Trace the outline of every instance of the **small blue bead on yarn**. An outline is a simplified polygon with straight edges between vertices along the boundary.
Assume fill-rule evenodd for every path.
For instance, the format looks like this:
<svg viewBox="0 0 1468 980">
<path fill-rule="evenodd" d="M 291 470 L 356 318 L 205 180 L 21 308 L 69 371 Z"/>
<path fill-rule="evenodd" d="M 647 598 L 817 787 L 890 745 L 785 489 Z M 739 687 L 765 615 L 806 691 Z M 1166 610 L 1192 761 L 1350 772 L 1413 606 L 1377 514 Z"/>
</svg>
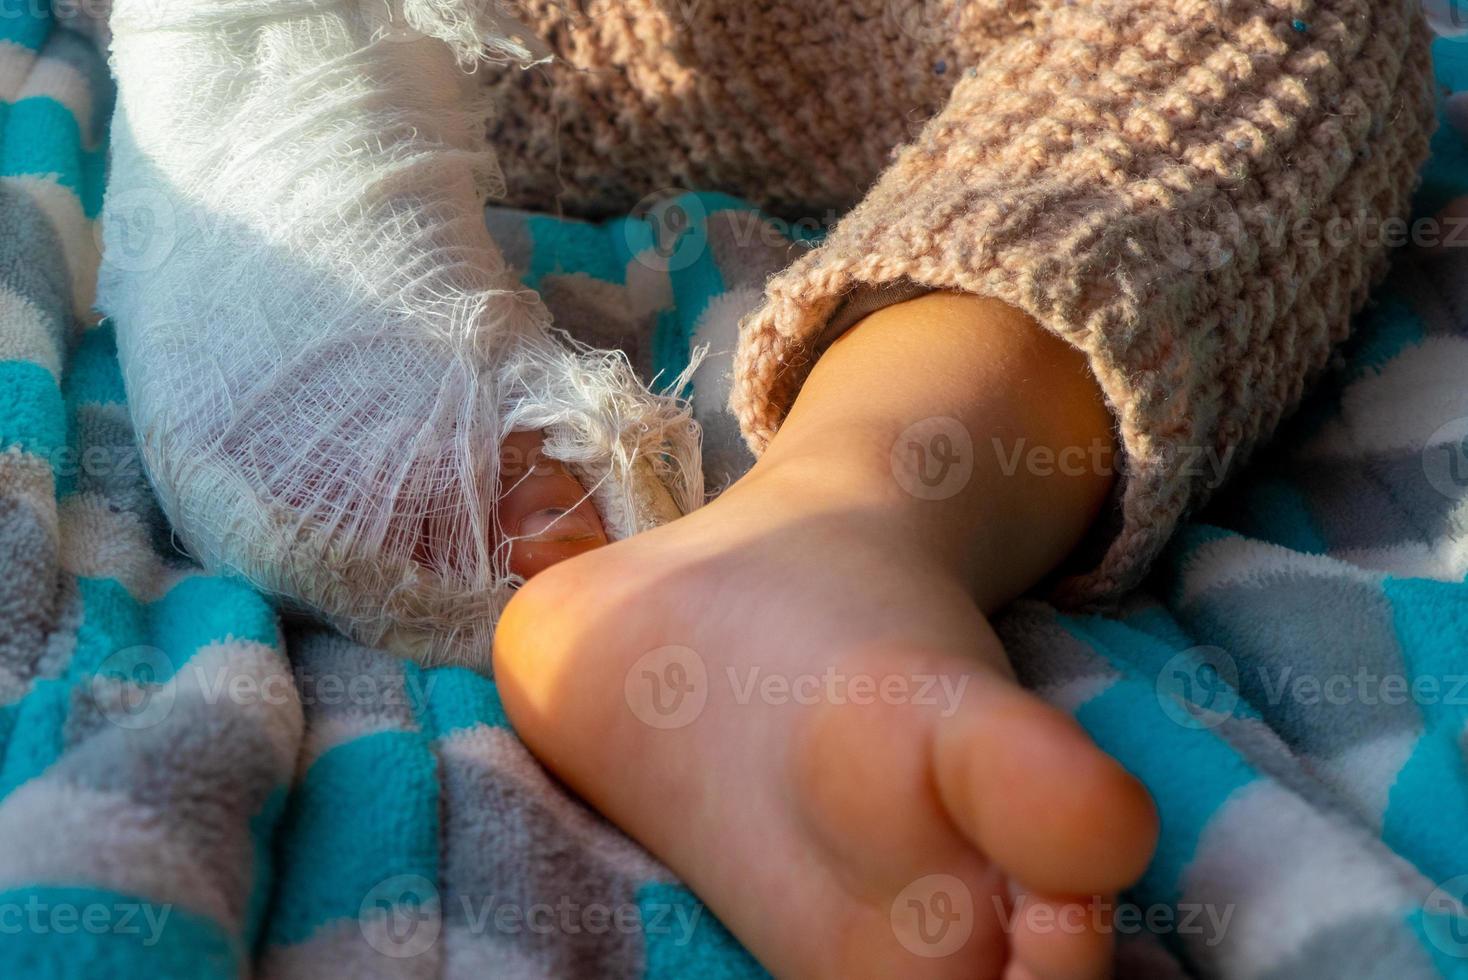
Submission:
<svg viewBox="0 0 1468 980">
<path fill-rule="evenodd" d="M 1309 24 L 1303 20 L 1297 19 L 1292 22 L 1292 26 L 1295 31 L 1301 33 L 1309 32 Z"/>
</svg>

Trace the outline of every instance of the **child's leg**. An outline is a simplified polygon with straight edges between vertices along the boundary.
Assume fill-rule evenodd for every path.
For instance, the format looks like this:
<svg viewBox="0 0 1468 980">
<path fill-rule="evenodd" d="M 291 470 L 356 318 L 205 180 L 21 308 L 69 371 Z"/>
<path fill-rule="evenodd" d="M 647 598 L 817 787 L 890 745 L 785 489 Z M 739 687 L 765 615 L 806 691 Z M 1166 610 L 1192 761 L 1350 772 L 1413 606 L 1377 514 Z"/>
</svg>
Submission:
<svg viewBox="0 0 1468 980">
<path fill-rule="evenodd" d="M 675 523 L 558 565 L 524 587 L 503 616 L 496 642 L 496 674 L 509 713 L 532 749 L 571 786 L 672 866 L 772 971 L 784 977 L 1092 977 L 1108 972 L 1109 939 L 1074 902 L 1112 895 L 1140 875 L 1155 841 L 1155 815 L 1142 787 L 1092 744 L 1074 722 L 1018 687 L 984 616 L 1053 570 L 1079 542 L 1109 493 L 1110 419 L 1081 356 L 1002 303 L 937 294 L 885 309 L 851 331 L 818 362 L 784 427 L 756 468 L 712 504 Z M 1004 928 L 1012 893 L 1057 906 L 1063 926 L 1041 932 Z M 1061 475 L 1024 463 L 1072 446 Z"/>
<path fill-rule="evenodd" d="M 511 593 L 494 455 L 506 428 L 544 429 L 600 497 L 608 527 L 623 534 L 699 497 L 693 430 L 670 401 L 650 397 L 620 359 L 570 349 L 551 332 L 549 312 L 520 284 L 483 224 L 483 201 L 500 178 L 468 61 L 521 48 L 491 5 L 415 0 L 395 5 L 425 37 L 393 37 L 383 31 L 382 4 L 185 1 L 156 9 L 144 0 L 119 0 L 112 11 L 112 62 L 119 84 L 105 225 L 118 228 L 144 213 L 165 224 L 144 262 L 114 247 L 99 271 L 98 305 L 115 320 L 130 409 L 162 507 L 195 557 L 320 612 L 358 640 L 431 662 L 483 663 L 497 611 Z M 532 570 L 570 542 L 518 541 L 514 556 Z M 542 505 L 534 533 L 519 527 L 533 512 L 514 515 L 513 537 L 547 531 Z M 654 473 L 648 458 L 676 460 Z"/>
</svg>

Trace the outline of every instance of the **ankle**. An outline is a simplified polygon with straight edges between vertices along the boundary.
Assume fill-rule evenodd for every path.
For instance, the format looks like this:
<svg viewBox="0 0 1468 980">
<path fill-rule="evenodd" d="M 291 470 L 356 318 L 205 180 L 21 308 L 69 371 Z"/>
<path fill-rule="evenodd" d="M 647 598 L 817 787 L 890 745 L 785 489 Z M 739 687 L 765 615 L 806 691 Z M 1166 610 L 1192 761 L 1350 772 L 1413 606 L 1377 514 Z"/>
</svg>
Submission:
<svg viewBox="0 0 1468 980">
<path fill-rule="evenodd" d="M 746 481 L 770 491 L 773 508 L 844 513 L 860 530 L 940 564 L 963 581 L 988 612 L 1028 590 L 1056 568 L 1081 541 L 1109 494 L 1114 451 L 1110 416 L 1082 355 L 1018 312 L 974 297 L 937 296 L 887 308 L 855 327 L 816 366 L 784 426 Z M 1064 466 L 1030 465 L 1039 458 L 1070 461 Z"/>
<path fill-rule="evenodd" d="M 985 611 L 992 611 L 1029 588 L 1048 569 L 1016 552 L 1006 531 L 1024 517 L 1009 510 L 998 496 L 975 492 L 959 503 L 931 495 L 920 480 L 915 483 L 889 451 L 875 452 L 866 439 L 845 440 L 837 432 L 805 452 L 793 440 L 777 452 L 778 440 L 748 475 L 725 494 L 730 503 L 746 503 L 767 526 L 835 527 L 848 543 L 865 542 L 887 554 L 892 565 L 916 574 L 920 568 L 960 582 Z M 968 481 L 988 479 L 973 473 Z"/>
</svg>

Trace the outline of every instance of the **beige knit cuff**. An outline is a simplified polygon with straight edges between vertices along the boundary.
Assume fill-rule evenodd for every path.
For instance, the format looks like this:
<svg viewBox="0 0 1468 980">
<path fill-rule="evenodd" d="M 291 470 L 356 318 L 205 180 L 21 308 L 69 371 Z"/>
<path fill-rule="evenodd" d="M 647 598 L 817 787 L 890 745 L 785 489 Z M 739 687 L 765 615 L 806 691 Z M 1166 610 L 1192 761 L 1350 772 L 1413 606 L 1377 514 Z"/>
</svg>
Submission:
<svg viewBox="0 0 1468 980">
<path fill-rule="evenodd" d="M 995 61 L 994 75 L 961 81 L 951 103 L 822 244 L 768 284 L 765 304 L 742 323 L 731 404 L 752 449 L 760 454 L 787 413 L 842 306 L 856 293 L 897 283 L 990 296 L 1019 309 L 1085 354 L 1114 416 L 1123 454 L 1117 508 L 1093 566 L 1060 582 L 1052 598 L 1071 606 L 1114 596 L 1138 584 L 1186 512 L 1199 505 L 1299 401 L 1387 264 L 1385 243 L 1371 231 L 1406 213 L 1435 117 L 1425 34 L 1403 4 L 1376 7 L 1375 23 L 1314 20 L 1324 54 L 1310 61 L 1288 46 L 1314 44 L 1314 34 L 1297 41 L 1287 21 L 1270 33 L 1248 33 L 1237 45 L 1259 40 L 1254 72 L 1204 92 L 1217 111 L 1163 140 L 1155 128 L 1178 116 L 1176 92 L 1152 107 L 1141 92 L 1112 91 L 1056 102 L 1052 91 L 1074 78 L 1057 48 L 1021 50 Z M 1362 233 L 1341 238 L 1296 236 L 1293 223 L 1307 218 L 1323 224 L 1337 219 Z M 1057 141 L 1049 135 L 1062 129 L 1088 137 Z M 1297 56 L 1315 75 L 1288 73 Z"/>
</svg>

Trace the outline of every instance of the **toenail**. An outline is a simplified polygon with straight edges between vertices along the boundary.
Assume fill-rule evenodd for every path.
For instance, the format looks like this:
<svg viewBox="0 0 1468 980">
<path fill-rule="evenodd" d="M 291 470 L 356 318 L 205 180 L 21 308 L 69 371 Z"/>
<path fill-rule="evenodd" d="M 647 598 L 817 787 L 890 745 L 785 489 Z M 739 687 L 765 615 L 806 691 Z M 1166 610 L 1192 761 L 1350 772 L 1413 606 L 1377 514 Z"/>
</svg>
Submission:
<svg viewBox="0 0 1468 980">
<path fill-rule="evenodd" d="M 570 510 L 563 508 L 547 508 L 528 515 L 520 521 L 517 530 L 522 539 L 541 542 L 567 542 L 598 538 L 599 530 L 577 510 Z"/>
</svg>

